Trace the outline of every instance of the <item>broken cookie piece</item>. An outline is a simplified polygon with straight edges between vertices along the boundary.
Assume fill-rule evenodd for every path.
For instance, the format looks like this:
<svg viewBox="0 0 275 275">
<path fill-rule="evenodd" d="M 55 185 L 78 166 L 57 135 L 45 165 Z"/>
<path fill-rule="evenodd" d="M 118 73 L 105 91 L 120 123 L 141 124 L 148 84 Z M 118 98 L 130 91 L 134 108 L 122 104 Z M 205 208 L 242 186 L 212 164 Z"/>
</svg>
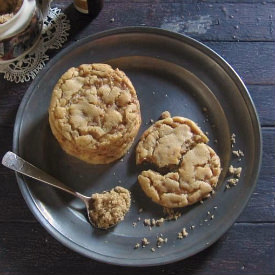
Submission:
<svg viewBox="0 0 275 275">
<path fill-rule="evenodd" d="M 183 155 L 182 158 L 181 163 L 176 172 L 171 172 L 164 175 L 152 170 L 144 171 L 138 176 L 138 180 L 145 194 L 155 202 L 167 208 L 173 208 L 184 207 L 195 203 L 206 197 L 213 189 L 216 185 L 221 171 L 220 164 L 220 160 L 214 150 L 204 143 L 200 143 Z"/>
<path fill-rule="evenodd" d="M 156 122 L 144 132 L 136 149 L 136 163 L 140 164 L 144 162 L 148 162 L 154 164 L 160 168 L 175 165 L 179 165 L 182 155 L 198 143 L 208 143 L 208 138 L 202 131 L 193 121 L 183 117 L 170 117 L 170 115 L 167 111 L 162 114 L 163 119 Z"/>
<path fill-rule="evenodd" d="M 131 202 L 130 192 L 126 189 L 122 187 L 118 186 L 113 189 L 109 191 L 106 191 L 102 193 L 96 193 L 92 195 L 92 201 L 90 207 L 89 216 L 95 226 L 102 229 L 107 229 L 115 225 L 124 219 L 124 217 L 129 210 Z"/>
</svg>

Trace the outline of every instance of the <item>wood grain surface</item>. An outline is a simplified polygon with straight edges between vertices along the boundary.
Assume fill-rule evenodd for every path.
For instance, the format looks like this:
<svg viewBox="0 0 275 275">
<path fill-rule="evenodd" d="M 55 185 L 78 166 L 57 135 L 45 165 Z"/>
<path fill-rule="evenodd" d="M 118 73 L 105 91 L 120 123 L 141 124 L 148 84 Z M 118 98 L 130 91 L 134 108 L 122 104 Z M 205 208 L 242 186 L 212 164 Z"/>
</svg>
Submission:
<svg viewBox="0 0 275 275">
<path fill-rule="evenodd" d="M 261 170 L 257 186 L 245 209 L 231 229 L 218 241 L 208 249 L 194 256 L 180 262 L 164 266 L 145 268 L 130 268 L 107 265 L 88 259 L 69 250 L 54 239 L 43 229 L 30 212 L 23 199 L 17 186 L 14 173 L 0 165 L 0 275 L 15 275 L 58 274 L 62 275 L 103 274 L 159 274 L 228 274 L 270 275 L 275 273 L 274 255 L 275 211 L 275 65 L 275 1 L 243 0 L 134 0 L 106 0 L 102 11 L 94 20 L 77 12 L 69 0 L 55 0 L 51 5 L 61 8 L 67 15 L 71 22 L 70 36 L 64 47 L 79 39 L 95 33 L 117 27 L 132 26 L 149 26 L 158 27 L 186 34 L 201 41 L 214 50 L 229 62 L 245 82 L 257 109 L 262 128 L 263 142 L 263 157 Z M 21 83 L 17 84 L 6 81 L 1 74 L 0 80 L 0 157 L 12 147 L 12 137 L 15 118 L 18 107 L 30 83 Z M 49 53 L 52 58 L 58 51 L 52 50 Z"/>
</svg>

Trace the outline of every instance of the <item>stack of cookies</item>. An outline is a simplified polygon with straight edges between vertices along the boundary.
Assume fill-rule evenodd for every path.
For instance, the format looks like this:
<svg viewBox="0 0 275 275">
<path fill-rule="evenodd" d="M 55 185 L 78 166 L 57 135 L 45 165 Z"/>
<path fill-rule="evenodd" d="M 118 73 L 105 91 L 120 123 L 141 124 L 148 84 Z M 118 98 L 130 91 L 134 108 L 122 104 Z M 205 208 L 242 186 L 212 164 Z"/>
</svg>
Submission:
<svg viewBox="0 0 275 275">
<path fill-rule="evenodd" d="M 51 130 L 63 149 L 67 153 L 91 164 L 104 164 L 112 162 L 122 157 L 127 151 L 132 144 L 141 124 L 140 105 L 134 88 L 131 82 L 124 72 L 117 69 L 115 70 L 110 66 L 106 64 L 85 64 L 75 68 L 71 68 L 65 73 L 61 77 L 54 88 L 49 109 L 49 119 Z"/>
</svg>

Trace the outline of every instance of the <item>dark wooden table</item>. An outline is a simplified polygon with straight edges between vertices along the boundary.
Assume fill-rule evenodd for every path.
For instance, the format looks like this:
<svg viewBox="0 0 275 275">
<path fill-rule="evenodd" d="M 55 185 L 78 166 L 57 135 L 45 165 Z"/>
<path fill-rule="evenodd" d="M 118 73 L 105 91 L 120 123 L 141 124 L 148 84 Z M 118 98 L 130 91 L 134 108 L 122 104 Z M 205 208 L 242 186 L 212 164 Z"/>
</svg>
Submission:
<svg viewBox="0 0 275 275">
<path fill-rule="evenodd" d="M 128 268 L 108 265 L 85 258 L 67 249 L 50 236 L 33 217 L 26 205 L 18 189 L 14 173 L 0 166 L 0 274 L 24 275 L 53 274 L 65 275 L 76 274 L 142 274 L 257 274 L 275 274 L 274 255 L 275 210 L 274 204 L 275 184 L 275 146 L 274 142 L 275 130 L 275 36 L 274 28 L 275 22 L 275 0 L 207 0 L 203 1 L 185 0 L 113 0 L 105 1 L 105 6 L 97 18 L 92 20 L 76 12 L 70 1 L 53 1 L 52 6 L 60 7 L 68 16 L 71 22 L 71 35 L 65 47 L 77 40 L 91 34 L 116 27 L 139 25 L 160 27 L 186 34 L 203 42 L 223 56 L 238 72 L 246 84 L 257 108 L 261 123 L 263 138 L 263 163 L 257 186 L 245 210 L 232 227 L 219 241 L 201 253 L 180 262 L 164 266 L 147 268 Z M 12 134 L 16 112 L 22 98 L 30 83 L 17 84 L 8 82 L 0 76 L 0 158 L 8 150 L 12 149 Z M 54 56 L 58 51 L 51 51 L 50 56 Z"/>
</svg>

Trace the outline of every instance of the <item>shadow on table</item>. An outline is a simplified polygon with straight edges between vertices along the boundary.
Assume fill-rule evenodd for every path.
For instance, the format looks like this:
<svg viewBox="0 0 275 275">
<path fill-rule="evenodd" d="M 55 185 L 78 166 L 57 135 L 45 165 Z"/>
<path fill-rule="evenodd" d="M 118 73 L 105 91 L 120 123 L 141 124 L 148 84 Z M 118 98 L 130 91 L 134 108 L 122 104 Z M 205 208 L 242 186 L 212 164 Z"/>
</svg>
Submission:
<svg viewBox="0 0 275 275">
<path fill-rule="evenodd" d="M 70 33 L 69 40 L 74 40 L 75 36 L 81 32 L 84 29 L 98 16 L 100 12 L 99 8 L 95 8 L 97 9 L 93 15 L 88 15 L 81 13 L 78 11 L 76 9 L 73 4 L 68 5 L 63 11 L 67 16 L 70 21 L 71 28 L 70 29 Z"/>
</svg>

